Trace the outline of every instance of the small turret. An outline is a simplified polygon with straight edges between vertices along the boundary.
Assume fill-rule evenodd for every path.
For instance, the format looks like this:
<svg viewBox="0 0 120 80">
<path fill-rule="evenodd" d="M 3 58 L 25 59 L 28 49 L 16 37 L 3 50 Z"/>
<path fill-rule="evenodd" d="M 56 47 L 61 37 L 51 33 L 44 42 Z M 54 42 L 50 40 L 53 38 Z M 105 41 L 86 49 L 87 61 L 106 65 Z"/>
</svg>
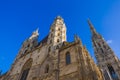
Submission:
<svg viewBox="0 0 120 80">
<path fill-rule="evenodd" d="M 20 58 L 21 58 L 21 56 L 27 53 L 28 52 L 29 52 L 35 48 L 38 44 L 38 37 L 39 35 L 38 30 L 40 29 L 36 29 L 28 39 L 24 41 L 22 45 L 18 55 L 17 56 L 16 60 Z"/>
</svg>

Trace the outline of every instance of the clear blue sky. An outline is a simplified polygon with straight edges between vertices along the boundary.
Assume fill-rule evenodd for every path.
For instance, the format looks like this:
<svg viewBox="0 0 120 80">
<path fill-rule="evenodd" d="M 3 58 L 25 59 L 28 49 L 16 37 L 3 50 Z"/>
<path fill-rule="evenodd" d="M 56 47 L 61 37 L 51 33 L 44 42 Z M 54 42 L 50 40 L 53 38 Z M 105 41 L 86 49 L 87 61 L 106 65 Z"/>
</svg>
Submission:
<svg viewBox="0 0 120 80">
<path fill-rule="evenodd" d="M 74 37 L 73 39 L 74 34 L 78 34 L 82 40 L 83 44 L 87 47 L 92 57 L 93 56 L 94 58 L 93 50 L 91 42 L 91 35 L 87 22 L 87 18 L 90 18 L 96 29 L 100 34 L 102 34 L 105 39 L 113 49 L 118 57 L 120 58 L 120 30 L 120 0 L 0 0 L 0 68 L 3 72 L 3 73 L 7 71 L 10 67 L 14 60 L 20 48 L 22 43 L 25 39 L 29 37 L 34 30 L 39 27 L 39 31 L 40 35 L 39 40 L 43 39 L 48 33 L 49 31 L 50 26 L 57 15 L 59 15 L 63 17 L 65 21 L 67 28 L 67 37 L 68 41 L 73 41 Z"/>
</svg>

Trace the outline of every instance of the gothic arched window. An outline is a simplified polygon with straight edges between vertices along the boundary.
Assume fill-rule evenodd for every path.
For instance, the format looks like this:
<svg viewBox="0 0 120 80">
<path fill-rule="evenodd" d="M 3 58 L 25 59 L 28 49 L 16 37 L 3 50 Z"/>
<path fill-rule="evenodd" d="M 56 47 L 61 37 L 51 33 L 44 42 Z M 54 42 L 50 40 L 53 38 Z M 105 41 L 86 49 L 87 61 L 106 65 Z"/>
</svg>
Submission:
<svg viewBox="0 0 120 80">
<path fill-rule="evenodd" d="M 20 79 L 21 80 L 26 80 L 29 73 L 29 71 L 32 65 L 32 61 L 34 60 L 30 59 L 27 61 L 26 62 L 23 67 L 22 69 L 22 73 Z"/>
<path fill-rule="evenodd" d="M 57 40 L 58 44 L 60 40 L 58 38 Z"/>
<path fill-rule="evenodd" d="M 118 80 L 118 77 L 112 66 L 108 64 L 108 69 L 112 78 L 114 79 L 112 80 Z"/>
<path fill-rule="evenodd" d="M 107 71 L 105 69 L 104 74 L 104 76 L 105 80 L 110 80 L 110 78 Z"/>
<path fill-rule="evenodd" d="M 68 51 L 66 54 L 66 63 L 67 65 L 71 63 L 71 59 L 70 54 Z"/>
<path fill-rule="evenodd" d="M 49 65 L 46 65 L 45 69 L 45 73 L 48 73 L 49 71 Z"/>
</svg>

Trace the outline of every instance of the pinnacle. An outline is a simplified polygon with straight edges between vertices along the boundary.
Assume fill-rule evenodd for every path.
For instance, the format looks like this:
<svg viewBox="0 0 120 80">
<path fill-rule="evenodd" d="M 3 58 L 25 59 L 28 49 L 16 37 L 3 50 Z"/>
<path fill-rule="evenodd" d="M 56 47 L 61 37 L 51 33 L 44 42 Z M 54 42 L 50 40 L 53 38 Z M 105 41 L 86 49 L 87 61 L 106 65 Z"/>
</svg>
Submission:
<svg viewBox="0 0 120 80">
<path fill-rule="evenodd" d="M 88 20 L 88 24 L 92 33 L 92 34 L 96 34 L 96 31 L 94 27 L 89 18 L 88 18 L 87 22 Z"/>
<path fill-rule="evenodd" d="M 88 21 L 87 19 L 90 29 L 94 28 L 93 27 L 93 26 L 89 18 L 88 17 Z"/>
<path fill-rule="evenodd" d="M 63 20 L 63 18 L 59 15 L 54 19 L 57 20 L 58 19 Z"/>
<path fill-rule="evenodd" d="M 80 42 L 82 44 L 81 40 L 79 36 L 75 34 L 74 37 L 74 38 L 76 42 Z"/>
<path fill-rule="evenodd" d="M 39 28 L 37 28 L 32 34 L 29 39 L 31 39 L 35 37 L 39 36 Z"/>
</svg>

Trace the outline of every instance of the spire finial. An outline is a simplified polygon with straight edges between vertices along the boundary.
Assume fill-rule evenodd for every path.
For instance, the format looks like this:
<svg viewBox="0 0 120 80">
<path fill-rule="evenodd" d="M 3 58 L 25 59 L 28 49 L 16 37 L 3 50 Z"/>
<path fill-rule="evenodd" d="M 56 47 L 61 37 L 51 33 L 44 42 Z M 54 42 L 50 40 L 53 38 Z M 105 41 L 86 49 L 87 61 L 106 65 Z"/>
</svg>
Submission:
<svg viewBox="0 0 120 80">
<path fill-rule="evenodd" d="M 74 36 L 75 42 L 78 42 L 82 44 L 81 40 L 78 35 L 75 34 Z"/>
<path fill-rule="evenodd" d="M 57 24 L 64 24 L 64 19 L 60 16 L 58 14 L 57 18 L 56 16 L 52 25 Z"/>
<path fill-rule="evenodd" d="M 28 39 L 31 39 L 35 37 L 38 37 L 39 35 L 39 28 L 37 28 L 32 34 L 30 38 Z"/>
<path fill-rule="evenodd" d="M 55 20 L 60 19 L 58 20 L 63 20 L 63 19 L 59 14 L 55 19 Z"/>
<path fill-rule="evenodd" d="M 37 28 L 35 32 L 36 33 L 39 35 L 39 28 Z"/>
<path fill-rule="evenodd" d="M 96 31 L 94 27 L 89 18 L 88 17 L 88 22 L 90 29 L 92 33 L 92 34 L 96 34 Z"/>
</svg>

